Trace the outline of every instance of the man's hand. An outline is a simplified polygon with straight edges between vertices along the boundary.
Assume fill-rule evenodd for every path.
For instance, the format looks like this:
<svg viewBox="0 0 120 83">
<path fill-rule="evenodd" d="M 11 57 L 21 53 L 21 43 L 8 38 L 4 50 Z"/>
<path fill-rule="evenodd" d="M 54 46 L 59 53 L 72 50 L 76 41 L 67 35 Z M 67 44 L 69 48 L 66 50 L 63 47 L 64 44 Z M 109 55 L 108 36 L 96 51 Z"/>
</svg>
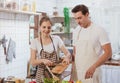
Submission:
<svg viewBox="0 0 120 83">
<path fill-rule="evenodd" d="M 92 78 L 94 73 L 96 69 L 96 67 L 94 66 L 92 66 L 86 71 L 85 78 L 86 79 Z"/>
</svg>

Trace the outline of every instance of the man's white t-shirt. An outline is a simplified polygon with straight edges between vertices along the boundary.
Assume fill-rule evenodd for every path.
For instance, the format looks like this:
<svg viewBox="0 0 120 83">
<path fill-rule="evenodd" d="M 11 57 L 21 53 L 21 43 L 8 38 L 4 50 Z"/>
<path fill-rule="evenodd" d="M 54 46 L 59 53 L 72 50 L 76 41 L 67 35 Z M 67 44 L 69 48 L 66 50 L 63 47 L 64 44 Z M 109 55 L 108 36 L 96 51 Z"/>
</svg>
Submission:
<svg viewBox="0 0 120 83">
<path fill-rule="evenodd" d="M 109 39 L 107 34 L 103 28 L 92 23 L 88 28 L 83 28 L 79 26 L 77 26 L 75 30 L 73 32 L 73 46 L 76 46 L 76 43 L 75 43 L 78 39 L 83 40 L 89 40 L 89 38 L 92 42 L 92 44 L 95 49 L 97 54 L 100 55 L 101 55 L 102 51 L 102 46 L 108 43 L 110 43 Z"/>
</svg>

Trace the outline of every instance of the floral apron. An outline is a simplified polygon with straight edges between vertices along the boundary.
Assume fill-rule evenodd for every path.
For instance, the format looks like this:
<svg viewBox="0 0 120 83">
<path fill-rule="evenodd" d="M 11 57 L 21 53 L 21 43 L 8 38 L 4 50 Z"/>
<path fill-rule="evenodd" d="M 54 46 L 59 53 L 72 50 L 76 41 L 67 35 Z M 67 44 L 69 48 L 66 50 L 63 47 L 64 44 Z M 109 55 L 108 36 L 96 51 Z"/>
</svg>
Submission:
<svg viewBox="0 0 120 83">
<path fill-rule="evenodd" d="M 39 66 L 38 64 L 36 75 L 36 82 L 39 83 L 44 83 L 44 80 L 42 79 L 47 78 L 52 78 L 52 77 L 48 70 L 47 70 L 45 65 L 44 64 L 40 64 Z M 42 48 L 40 53 L 41 59 L 47 59 L 55 63 L 59 60 L 57 60 L 58 58 L 55 48 L 52 38 L 50 37 L 53 45 L 54 51 L 51 53 L 47 53 L 49 52 L 44 51 L 41 37 L 40 36 L 40 40 Z M 50 68 L 52 68 L 51 66 Z"/>
</svg>

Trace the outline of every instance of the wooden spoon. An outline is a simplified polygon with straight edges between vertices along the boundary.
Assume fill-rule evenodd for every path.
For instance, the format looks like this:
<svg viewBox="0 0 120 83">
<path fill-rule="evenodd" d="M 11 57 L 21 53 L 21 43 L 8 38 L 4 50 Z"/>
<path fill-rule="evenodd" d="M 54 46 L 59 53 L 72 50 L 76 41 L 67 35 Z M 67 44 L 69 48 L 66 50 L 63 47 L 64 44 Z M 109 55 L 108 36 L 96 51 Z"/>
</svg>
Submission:
<svg viewBox="0 0 120 83">
<path fill-rule="evenodd" d="M 54 75 L 48 66 L 46 66 L 46 67 L 52 76 L 54 80 L 59 81 L 57 80 L 61 80 L 56 76 Z"/>
</svg>

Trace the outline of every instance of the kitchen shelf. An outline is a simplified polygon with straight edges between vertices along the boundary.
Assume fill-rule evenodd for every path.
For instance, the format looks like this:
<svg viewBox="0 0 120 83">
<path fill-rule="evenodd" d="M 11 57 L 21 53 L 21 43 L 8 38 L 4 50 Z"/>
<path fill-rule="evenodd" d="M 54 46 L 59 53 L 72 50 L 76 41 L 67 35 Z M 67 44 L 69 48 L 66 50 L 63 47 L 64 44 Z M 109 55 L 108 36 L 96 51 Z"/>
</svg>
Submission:
<svg viewBox="0 0 120 83">
<path fill-rule="evenodd" d="M 8 9 L 0 8 L 0 12 L 13 13 L 18 14 L 22 14 L 35 15 L 40 15 L 40 13 L 37 13 L 25 11 L 15 10 Z"/>
</svg>

